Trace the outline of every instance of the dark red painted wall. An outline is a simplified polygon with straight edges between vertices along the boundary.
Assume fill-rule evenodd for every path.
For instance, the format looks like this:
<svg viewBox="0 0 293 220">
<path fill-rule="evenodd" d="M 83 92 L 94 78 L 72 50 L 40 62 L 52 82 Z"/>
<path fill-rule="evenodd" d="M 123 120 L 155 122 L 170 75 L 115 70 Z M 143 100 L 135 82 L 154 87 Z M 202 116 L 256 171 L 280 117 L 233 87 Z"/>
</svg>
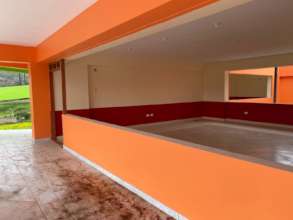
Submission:
<svg viewBox="0 0 293 220">
<path fill-rule="evenodd" d="M 246 103 L 226 103 L 225 106 L 225 110 L 226 118 L 246 120 L 261 122 L 275 123 L 282 124 L 293 125 L 293 105 L 271 104 Z"/>
<path fill-rule="evenodd" d="M 83 110 L 74 110 L 68 111 L 69 113 L 93 119 L 97 120 L 111 123 L 124 126 L 156 122 L 172 120 L 189 118 L 196 117 L 200 117 L 202 114 L 202 102 L 194 102 L 192 103 L 181 103 L 169 104 L 153 105 L 135 106 L 117 107 L 103 108 L 99 108 Z M 61 118 L 62 112 L 57 110 L 56 115 L 56 122 L 57 134 L 58 136 L 62 135 L 62 122 Z M 153 117 L 146 117 L 147 114 L 153 114 Z"/>
<path fill-rule="evenodd" d="M 225 118 L 225 103 L 223 102 L 202 102 L 202 116 L 210 117 Z"/>
<path fill-rule="evenodd" d="M 202 112 L 201 103 L 199 102 L 192 103 L 182 103 L 170 104 L 154 105 L 136 106 L 124 107 L 102 108 L 90 109 L 92 119 L 103 121 L 125 126 L 130 125 L 140 124 L 147 123 L 164 121 L 180 119 L 195 117 L 201 116 Z M 146 117 L 146 115 L 153 113 L 153 117 Z"/>
<path fill-rule="evenodd" d="M 155 105 L 133 106 L 122 107 L 100 108 L 80 110 L 70 110 L 69 113 L 97 120 L 111 123 L 124 126 L 156 122 L 188 118 L 204 116 L 211 117 L 235 119 L 282 124 L 293 125 L 293 105 L 273 104 L 243 103 L 219 102 L 195 102 L 191 103 L 185 103 L 167 104 Z M 57 134 L 58 136 L 62 135 L 62 130 L 61 111 L 56 111 L 56 122 Z M 154 117 L 146 117 L 146 115 L 153 113 Z"/>
</svg>

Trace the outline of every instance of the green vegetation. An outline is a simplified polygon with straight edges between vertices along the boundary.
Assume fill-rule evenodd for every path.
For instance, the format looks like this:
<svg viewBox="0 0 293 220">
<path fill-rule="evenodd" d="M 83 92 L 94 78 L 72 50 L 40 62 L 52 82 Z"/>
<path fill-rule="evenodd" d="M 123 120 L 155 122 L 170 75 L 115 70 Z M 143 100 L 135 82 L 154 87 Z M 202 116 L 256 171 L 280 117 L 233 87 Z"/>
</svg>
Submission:
<svg viewBox="0 0 293 220">
<path fill-rule="evenodd" d="M 28 83 L 29 81 L 28 77 L 27 70 L 22 70 L 18 68 L 12 68 L 8 67 L 6 68 L 0 67 L 0 130 L 17 129 L 31 129 L 30 114 L 29 89 Z"/>
<path fill-rule="evenodd" d="M 23 85 L 21 86 L 14 86 L 4 87 L 0 87 L 0 101 L 16 100 L 21 99 L 28 99 L 29 97 L 29 90 L 28 85 Z"/>
<path fill-rule="evenodd" d="M 4 66 L 0 66 L 0 71 L 6 71 L 20 73 L 28 73 L 28 69 L 26 68 L 9 67 Z"/>
<path fill-rule="evenodd" d="M 1 103 L 0 101 L 0 118 L 9 117 L 13 116 L 17 112 L 24 111 L 29 113 L 30 111 L 30 104 L 27 100 L 26 102 L 22 101 L 24 102 L 17 102 Z"/>
<path fill-rule="evenodd" d="M 32 127 L 32 123 L 30 122 L 21 122 L 19 123 L 14 123 L 4 124 L 0 124 L 0 130 L 5 130 L 20 129 L 30 129 Z"/>
</svg>

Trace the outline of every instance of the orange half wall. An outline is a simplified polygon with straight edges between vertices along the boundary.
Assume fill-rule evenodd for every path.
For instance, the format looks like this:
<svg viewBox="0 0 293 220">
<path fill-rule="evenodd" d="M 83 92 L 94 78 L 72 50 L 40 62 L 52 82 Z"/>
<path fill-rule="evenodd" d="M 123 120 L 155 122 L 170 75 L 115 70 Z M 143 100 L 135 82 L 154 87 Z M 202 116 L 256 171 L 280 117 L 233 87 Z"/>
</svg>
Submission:
<svg viewBox="0 0 293 220">
<path fill-rule="evenodd" d="M 64 144 L 72 150 L 102 167 L 188 218 L 192 220 L 213 220 L 217 219 L 230 220 L 293 220 L 292 206 L 293 202 L 293 173 L 277 169 L 215 153 L 210 152 L 183 144 L 173 142 L 123 128 L 70 115 L 63 115 L 64 131 Z"/>
</svg>

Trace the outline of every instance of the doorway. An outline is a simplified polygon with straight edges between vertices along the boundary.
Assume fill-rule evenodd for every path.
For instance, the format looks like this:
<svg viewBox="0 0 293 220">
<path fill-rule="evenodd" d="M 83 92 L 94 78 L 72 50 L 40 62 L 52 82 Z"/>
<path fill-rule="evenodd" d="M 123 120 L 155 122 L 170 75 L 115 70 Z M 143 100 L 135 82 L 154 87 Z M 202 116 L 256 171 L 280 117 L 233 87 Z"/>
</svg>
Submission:
<svg viewBox="0 0 293 220">
<path fill-rule="evenodd" d="M 31 130 L 32 127 L 31 116 L 30 98 L 29 85 L 30 81 L 29 76 L 29 71 L 28 64 L 20 63 L 4 62 L 0 62 L 0 131 L 6 130 Z"/>
</svg>

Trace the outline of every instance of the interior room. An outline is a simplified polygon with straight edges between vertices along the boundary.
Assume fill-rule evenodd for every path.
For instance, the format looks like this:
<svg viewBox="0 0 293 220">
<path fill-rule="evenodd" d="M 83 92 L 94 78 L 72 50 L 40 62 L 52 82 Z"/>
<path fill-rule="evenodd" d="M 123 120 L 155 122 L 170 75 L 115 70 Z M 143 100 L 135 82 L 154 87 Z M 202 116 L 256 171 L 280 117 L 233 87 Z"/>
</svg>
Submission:
<svg viewBox="0 0 293 220">
<path fill-rule="evenodd" d="M 0 60 L 27 64 L 28 80 L 31 130 L 0 131 L 0 219 L 21 220 L 78 220 L 172 220 L 293 220 L 292 206 L 293 202 L 293 90 L 293 0 L 190 0 L 186 1 L 170 0 L 60 0 L 24 1 L 11 0 L 5 2 L 5 9 L 0 15 Z"/>
<path fill-rule="evenodd" d="M 270 31 L 261 25 L 266 22 L 273 22 L 270 12 L 272 8 L 259 9 L 260 2 L 254 2 L 249 4 L 219 13 L 209 17 L 195 20 L 181 25 L 144 36 L 136 35 L 137 39 L 130 42 L 123 42 L 118 45 L 110 45 L 106 48 L 98 48 L 92 51 L 66 59 L 66 89 L 67 107 L 70 113 L 100 121 L 128 127 L 174 139 L 200 145 L 210 150 L 232 155 L 275 167 L 292 170 L 293 164 L 293 153 L 292 120 L 284 114 L 293 110 L 289 100 L 292 93 L 289 85 L 291 81 L 290 66 L 272 65 L 277 61 L 278 63 L 287 62 L 293 54 L 273 55 L 273 49 L 261 44 L 262 39 L 255 38 L 252 45 L 260 45 L 251 52 L 241 45 L 233 44 L 245 38 L 252 39 L 253 32 L 246 32 L 240 35 L 238 31 L 230 32 L 235 26 L 238 20 L 244 23 L 250 23 L 250 19 L 262 13 L 262 21 L 246 28 L 263 28 L 261 35 L 266 35 Z M 56 129 L 56 134 L 62 142 L 62 91 L 61 74 L 57 70 L 54 74 Z M 217 44 L 217 39 L 226 37 L 229 30 L 229 40 Z M 282 42 L 267 42 L 273 44 L 281 48 Z M 206 49 L 205 45 L 215 45 L 214 49 Z M 283 9 L 282 13 L 289 16 L 290 12 Z M 251 17 L 245 16 L 250 11 Z M 224 48 L 230 48 L 229 52 Z"/>
</svg>

